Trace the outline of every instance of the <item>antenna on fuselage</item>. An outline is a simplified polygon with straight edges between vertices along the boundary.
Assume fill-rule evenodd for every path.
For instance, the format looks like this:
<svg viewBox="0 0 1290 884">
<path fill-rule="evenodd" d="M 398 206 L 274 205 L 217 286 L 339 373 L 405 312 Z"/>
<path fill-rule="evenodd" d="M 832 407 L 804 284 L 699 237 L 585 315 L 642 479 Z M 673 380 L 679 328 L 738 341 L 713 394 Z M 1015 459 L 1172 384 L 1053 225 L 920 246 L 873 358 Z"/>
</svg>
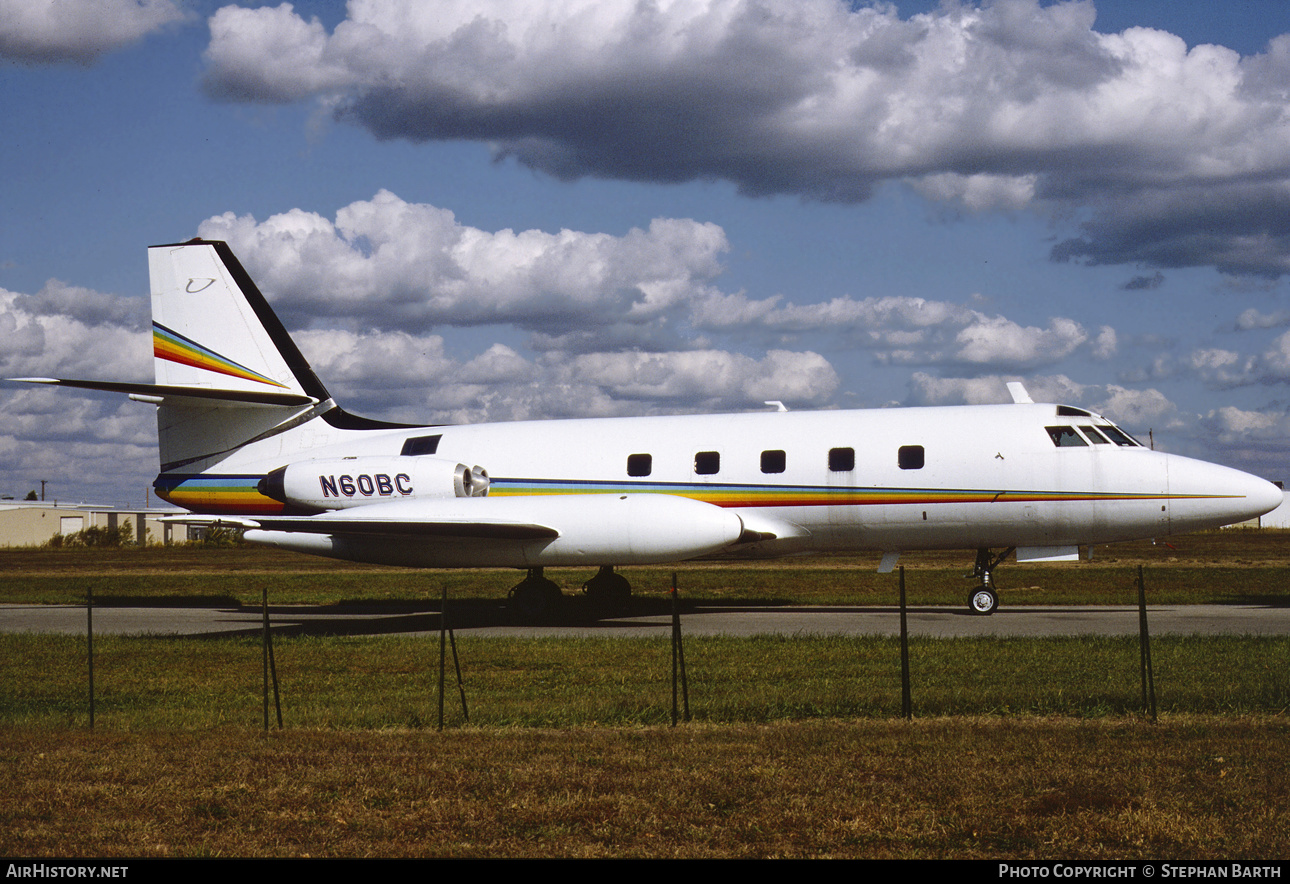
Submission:
<svg viewBox="0 0 1290 884">
<path fill-rule="evenodd" d="M 1018 381 L 1007 382 L 1006 386 L 1015 404 L 1034 404 L 1023 383 Z"/>
<path fill-rule="evenodd" d="M 777 412 L 786 412 L 789 410 L 782 401 L 776 400 L 766 400 L 763 404 L 770 406 L 774 406 Z"/>
</svg>

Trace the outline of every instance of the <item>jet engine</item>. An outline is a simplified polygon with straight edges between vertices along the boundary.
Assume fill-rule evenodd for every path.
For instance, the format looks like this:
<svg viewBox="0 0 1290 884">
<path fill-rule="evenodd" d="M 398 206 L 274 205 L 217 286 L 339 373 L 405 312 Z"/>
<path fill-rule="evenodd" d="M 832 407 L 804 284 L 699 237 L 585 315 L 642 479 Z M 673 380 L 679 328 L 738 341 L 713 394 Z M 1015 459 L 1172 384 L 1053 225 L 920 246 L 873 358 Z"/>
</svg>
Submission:
<svg viewBox="0 0 1290 884">
<path fill-rule="evenodd" d="M 471 467 L 440 458 L 399 456 L 395 457 L 353 457 L 299 461 L 271 471 L 257 484 L 257 490 L 263 495 L 288 505 L 315 510 L 335 510 L 394 500 L 484 497 L 489 492 L 488 472 L 478 465 Z"/>
</svg>

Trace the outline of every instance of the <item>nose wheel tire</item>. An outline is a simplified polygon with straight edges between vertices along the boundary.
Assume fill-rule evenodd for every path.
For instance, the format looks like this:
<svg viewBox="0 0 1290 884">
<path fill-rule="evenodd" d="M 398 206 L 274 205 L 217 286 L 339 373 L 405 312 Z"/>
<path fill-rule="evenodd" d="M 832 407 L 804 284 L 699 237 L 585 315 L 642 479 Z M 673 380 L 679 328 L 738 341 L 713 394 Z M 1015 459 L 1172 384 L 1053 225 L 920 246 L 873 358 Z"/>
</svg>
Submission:
<svg viewBox="0 0 1290 884">
<path fill-rule="evenodd" d="M 987 616 L 994 612 L 998 604 L 997 596 L 993 590 L 983 585 L 973 590 L 969 596 L 968 604 L 970 612 L 975 615 Z"/>
</svg>

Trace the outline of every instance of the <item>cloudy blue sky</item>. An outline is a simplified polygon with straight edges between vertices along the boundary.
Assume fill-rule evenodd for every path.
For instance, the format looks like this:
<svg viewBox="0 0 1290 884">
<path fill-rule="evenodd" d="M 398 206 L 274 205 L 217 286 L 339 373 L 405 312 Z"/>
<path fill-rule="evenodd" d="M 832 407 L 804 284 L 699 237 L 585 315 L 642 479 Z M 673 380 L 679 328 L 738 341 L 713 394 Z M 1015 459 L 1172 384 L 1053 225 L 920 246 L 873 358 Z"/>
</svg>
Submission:
<svg viewBox="0 0 1290 884">
<path fill-rule="evenodd" d="M 151 380 L 145 247 L 199 235 L 228 240 L 346 408 L 378 418 L 439 422 L 749 410 L 772 398 L 805 409 L 1008 401 L 1004 382 L 1022 379 L 1035 397 L 1098 409 L 1162 448 L 1240 467 L 1272 479 L 1290 478 L 1290 10 L 1281 0 L 846 4 L 835 0 L 487 0 L 308 2 L 280 6 L 175 0 L 0 0 L 0 161 L 0 375 Z M 153 409 L 113 398 L 10 385 L 0 388 L 0 492 L 21 495 L 48 479 L 49 496 L 140 506 L 157 467 Z"/>
</svg>

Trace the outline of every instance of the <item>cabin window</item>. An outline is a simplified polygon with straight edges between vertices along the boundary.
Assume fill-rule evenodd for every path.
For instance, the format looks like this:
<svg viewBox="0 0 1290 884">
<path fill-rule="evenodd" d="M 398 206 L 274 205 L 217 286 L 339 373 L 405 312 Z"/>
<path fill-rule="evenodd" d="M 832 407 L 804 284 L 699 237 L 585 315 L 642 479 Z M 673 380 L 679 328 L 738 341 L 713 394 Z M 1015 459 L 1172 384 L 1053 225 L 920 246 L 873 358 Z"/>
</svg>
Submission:
<svg viewBox="0 0 1290 884">
<path fill-rule="evenodd" d="M 837 472 L 848 472 L 854 470 L 855 466 L 855 457 L 854 448 L 836 448 L 830 449 L 828 456 L 828 463 L 830 471 Z"/>
<path fill-rule="evenodd" d="M 1088 443 L 1070 426 L 1053 426 L 1045 428 L 1056 447 L 1088 447 Z"/>
<path fill-rule="evenodd" d="M 908 446 L 901 446 L 898 450 L 898 465 L 901 470 L 914 470 L 923 469 L 925 462 L 925 456 L 924 447 L 919 445 L 912 445 Z"/>
<path fill-rule="evenodd" d="M 718 473 L 720 468 L 720 456 L 719 452 L 714 451 L 696 452 L 694 463 L 694 473 L 701 475 L 709 475 Z"/>
<path fill-rule="evenodd" d="M 1093 426 L 1081 425 L 1079 428 L 1090 441 L 1097 445 L 1110 444 L 1108 439 Z"/>
<path fill-rule="evenodd" d="M 767 474 L 774 474 L 783 473 L 786 468 L 786 453 L 782 450 L 766 450 L 761 453 L 760 462 L 761 472 Z"/>
<path fill-rule="evenodd" d="M 415 456 L 435 454 L 442 434 L 409 438 L 404 441 L 401 452 L 402 456 Z"/>
<path fill-rule="evenodd" d="M 646 477 L 650 475 L 652 471 L 652 455 L 646 453 L 630 454 L 627 459 L 627 475 L 631 477 Z"/>
</svg>

